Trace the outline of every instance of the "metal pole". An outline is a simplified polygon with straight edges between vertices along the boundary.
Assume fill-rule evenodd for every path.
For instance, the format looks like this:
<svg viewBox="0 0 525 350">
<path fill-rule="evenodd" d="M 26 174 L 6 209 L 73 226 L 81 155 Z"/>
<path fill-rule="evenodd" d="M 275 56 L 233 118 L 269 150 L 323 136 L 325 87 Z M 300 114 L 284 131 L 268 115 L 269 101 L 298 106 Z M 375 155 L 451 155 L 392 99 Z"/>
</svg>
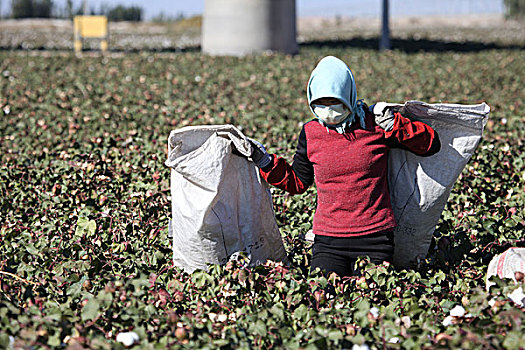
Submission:
<svg viewBox="0 0 525 350">
<path fill-rule="evenodd" d="M 387 50 L 391 49 L 390 37 L 389 22 L 389 0 L 383 0 L 382 3 L 383 3 L 382 12 L 382 32 L 379 49 L 382 50 Z"/>
</svg>

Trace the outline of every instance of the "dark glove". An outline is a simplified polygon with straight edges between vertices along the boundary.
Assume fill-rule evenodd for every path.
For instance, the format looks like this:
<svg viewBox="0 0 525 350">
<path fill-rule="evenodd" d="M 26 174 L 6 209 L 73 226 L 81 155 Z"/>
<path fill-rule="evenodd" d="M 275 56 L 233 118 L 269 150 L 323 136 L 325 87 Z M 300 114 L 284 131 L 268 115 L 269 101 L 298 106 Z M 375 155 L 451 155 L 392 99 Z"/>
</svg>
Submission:
<svg viewBox="0 0 525 350">
<path fill-rule="evenodd" d="M 251 157 L 254 163 L 260 168 L 264 168 L 269 165 L 272 161 L 272 156 L 268 153 L 263 145 L 257 141 L 252 139 L 248 139 L 252 146 L 252 150 Z"/>
</svg>

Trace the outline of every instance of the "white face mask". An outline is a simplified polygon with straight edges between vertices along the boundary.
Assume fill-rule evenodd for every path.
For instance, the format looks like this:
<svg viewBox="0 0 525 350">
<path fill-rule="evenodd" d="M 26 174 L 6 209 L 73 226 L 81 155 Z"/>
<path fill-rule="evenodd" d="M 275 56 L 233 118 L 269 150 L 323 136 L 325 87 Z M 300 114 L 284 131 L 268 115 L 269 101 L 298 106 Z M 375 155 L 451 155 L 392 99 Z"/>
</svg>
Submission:
<svg viewBox="0 0 525 350">
<path fill-rule="evenodd" d="M 343 104 L 327 105 L 328 106 L 315 104 L 311 106 L 313 107 L 314 114 L 324 122 L 329 125 L 336 125 L 344 121 L 349 115 L 349 111 L 347 107 Z"/>
</svg>

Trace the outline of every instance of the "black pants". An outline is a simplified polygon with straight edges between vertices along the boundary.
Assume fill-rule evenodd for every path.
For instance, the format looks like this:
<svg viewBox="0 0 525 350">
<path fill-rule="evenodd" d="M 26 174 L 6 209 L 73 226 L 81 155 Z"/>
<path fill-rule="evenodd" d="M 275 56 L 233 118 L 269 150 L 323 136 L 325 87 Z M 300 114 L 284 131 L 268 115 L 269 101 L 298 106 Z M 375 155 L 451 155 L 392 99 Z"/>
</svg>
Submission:
<svg viewBox="0 0 525 350">
<path fill-rule="evenodd" d="M 393 250 L 394 246 L 393 231 L 384 231 L 377 233 L 354 237 L 333 237 L 317 235 L 315 237 L 312 252 L 311 270 L 319 268 L 327 273 L 334 272 L 343 277 L 360 275 L 360 271 L 354 267 L 358 257 L 366 256 L 370 258 L 372 263 L 379 264 L 385 261 L 391 262 L 393 258 Z"/>
</svg>

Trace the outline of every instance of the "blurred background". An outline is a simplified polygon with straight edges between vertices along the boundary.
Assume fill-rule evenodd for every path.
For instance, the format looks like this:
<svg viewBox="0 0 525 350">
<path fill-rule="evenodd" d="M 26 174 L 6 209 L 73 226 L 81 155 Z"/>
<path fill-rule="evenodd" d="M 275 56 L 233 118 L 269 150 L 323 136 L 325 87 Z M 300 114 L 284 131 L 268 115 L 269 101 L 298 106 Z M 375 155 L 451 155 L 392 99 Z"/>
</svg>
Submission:
<svg viewBox="0 0 525 350">
<path fill-rule="evenodd" d="M 295 5 L 297 43 L 301 44 L 323 40 L 379 39 L 383 22 L 381 17 L 385 1 L 389 6 L 389 29 L 392 40 L 432 40 L 460 43 L 475 42 L 490 45 L 516 45 L 523 47 L 525 43 L 524 2 L 520 0 L 444 0 L 440 1 L 424 0 L 327 0 L 322 2 L 314 0 L 296 0 Z M 153 50 L 162 51 L 199 50 L 202 41 L 203 15 L 205 11 L 205 1 L 134 0 L 108 1 L 104 0 L 0 0 L 0 49 L 16 50 L 68 50 L 73 48 L 73 25 L 71 19 L 80 14 L 108 16 L 110 35 L 109 50 L 114 51 Z M 85 49 L 98 48 L 98 43 L 85 42 Z M 378 45 L 374 42 L 369 45 Z"/>
</svg>

